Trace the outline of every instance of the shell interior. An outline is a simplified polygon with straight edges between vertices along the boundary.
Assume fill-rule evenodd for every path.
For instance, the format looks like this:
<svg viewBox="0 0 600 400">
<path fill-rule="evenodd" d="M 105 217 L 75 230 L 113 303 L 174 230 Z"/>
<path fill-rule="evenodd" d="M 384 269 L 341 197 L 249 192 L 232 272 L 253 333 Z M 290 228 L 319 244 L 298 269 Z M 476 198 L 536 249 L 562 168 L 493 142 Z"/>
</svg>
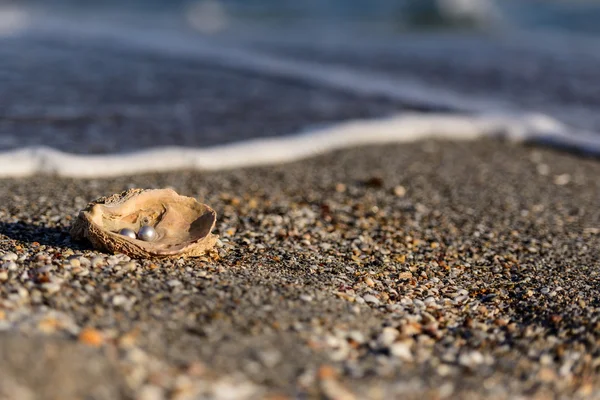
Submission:
<svg viewBox="0 0 600 400">
<path fill-rule="evenodd" d="M 115 195 L 90 204 L 87 209 L 81 213 L 79 218 L 84 220 L 83 227 L 74 226 L 73 231 L 76 236 L 85 236 L 97 247 L 103 247 L 111 250 L 124 248 L 128 251 L 133 245 L 134 251 L 145 252 L 150 255 L 167 256 L 186 252 L 204 240 L 206 248 L 213 247 L 208 242 L 217 240 L 215 236 L 210 234 L 215 224 L 216 214 L 214 210 L 190 197 L 181 196 L 169 189 L 146 190 L 134 189 L 119 195 Z M 138 232 L 139 228 L 145 225 L 151 226 L 156 230 L 157 236 L 153 241 L 148 242 L 118 234 L 121 229 L 128 228 Z"/>
</svg>

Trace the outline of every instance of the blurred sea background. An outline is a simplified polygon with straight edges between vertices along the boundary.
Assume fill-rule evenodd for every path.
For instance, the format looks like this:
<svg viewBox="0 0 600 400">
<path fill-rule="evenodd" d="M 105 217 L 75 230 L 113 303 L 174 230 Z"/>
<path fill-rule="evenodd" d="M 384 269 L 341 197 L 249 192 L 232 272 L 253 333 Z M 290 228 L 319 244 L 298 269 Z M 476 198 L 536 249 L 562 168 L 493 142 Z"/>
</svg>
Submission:
<svg viewBox="0 0 600 400">
<path fill-rule="evenodd" d="M 0 3 L 0 150 L 5 152 L 32 146 L 47 146 L 74 154 L 108 154 L 168 146 L 205 147 L 264 137 L 278 137 L 357 118 L 375 118 L 409 111 L 470 114 L 478 112 L 537 113 L 564 123 L 574 135 L 600 133 L 600 84 L 600 2 L 577 0 L 206 0 L 195 1 L 165 0 L 94 1 L 90 0 L 33 0 Z"/>
</svg>

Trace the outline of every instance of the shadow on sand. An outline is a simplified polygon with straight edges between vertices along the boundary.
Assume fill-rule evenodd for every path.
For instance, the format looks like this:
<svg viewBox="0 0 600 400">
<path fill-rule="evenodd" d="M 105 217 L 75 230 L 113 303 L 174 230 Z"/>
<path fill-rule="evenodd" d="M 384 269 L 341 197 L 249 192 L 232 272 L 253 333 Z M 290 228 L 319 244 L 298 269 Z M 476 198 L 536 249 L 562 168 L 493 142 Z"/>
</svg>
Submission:
<svg viewBox="0 0 600 400">
<path fill-rule="evenodd" d="M 42 245 L 79 250 L 89 249 L 90 247 L 85 243 L 73 241 L 70 236 L 68 228 L 53 228 L 21 222 L 12 223 L 0 222 L 0 235 L 4 236 L 10 239 L 30 244 L 36 242 Z"/>
</svg>

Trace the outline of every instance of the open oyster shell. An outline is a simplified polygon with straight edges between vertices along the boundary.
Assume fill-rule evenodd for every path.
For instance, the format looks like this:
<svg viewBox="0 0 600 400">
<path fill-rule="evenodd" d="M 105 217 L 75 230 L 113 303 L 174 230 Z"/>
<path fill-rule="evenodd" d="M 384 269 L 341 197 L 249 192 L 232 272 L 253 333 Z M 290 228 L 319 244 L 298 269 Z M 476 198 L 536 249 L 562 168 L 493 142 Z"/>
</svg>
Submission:
<svg viewBox="0 0 600 400">
<path fill-rule="evenodd" d="M 131 189 L 122 193 L 100 198 L 90 203 L 79 214 L 71 229 L 71 235 L 75 240 L 88 239 L 94 248 L 115 253 L 123 253 L 136 258 L 167 257 L 175 258 L 200 256 L 215 245 L 218 237 L 210 233 L 216 223 L 216 212 L 208 206 L 200 203 L 193 198 L 179 195 L 171 189 Z M 157 238 L 150 242 L 130 238 L 118 233 L 122 228 L 129 228 L 137 232 L 142 225 L 150 225 L 156 230 Z"/>
</svg>

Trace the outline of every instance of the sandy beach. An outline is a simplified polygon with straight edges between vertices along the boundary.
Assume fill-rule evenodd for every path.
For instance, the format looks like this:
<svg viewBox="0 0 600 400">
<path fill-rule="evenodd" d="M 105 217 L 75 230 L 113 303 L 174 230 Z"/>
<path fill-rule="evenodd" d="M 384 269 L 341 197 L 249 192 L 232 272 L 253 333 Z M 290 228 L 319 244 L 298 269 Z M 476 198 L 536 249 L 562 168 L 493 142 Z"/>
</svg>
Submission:
<svg viewBox="0 0 600 400">
<path fill-rule="evenodd" d="M 600 160 L 532 144 L 544 143 L 592 154 L 598 147 L 598 93 L 594 89 L 598 63 L 595 41 L 538 41 L 538 36 L 520 38 L 511 30 L 504 35 L 392 33 L 385 41 L 351 36 L 301 32 L 296 44 L 276 29 L 266 36 L 198 35 L 177 23 L 161 25 L 148 14 L 139 14 L 138 25 L 90 13 L 90 19 L 33 14 L 30 26 L 18 34 L 0 37 L 0 174 L 12 178 L 0 179 L 0 400 L 69 399 L 117 400 L 252 399 L 600 399 L 600 304 L 597 293 L 600 276 Z M 103 253 L 71 239 L 68 229 L 89 201 L 130 188 L 169 188 L 204 202 L 217 211 L 218 246 L 204 257 L 171 261 L 142 259 Z M 225 159 L 222 154 L 236 154 L 218 167 L 252 165 L 258 159 L 271 165 L 206 172 L 206 160 Z M 286 146 L 314 157 L 278 165 L 296 159 L 271 140 L 294 137 Z M 415 112 L 423 112 L 399 123 L 381 118 Z M 368 146 L 339 150 L 346 137 Z M 241 152 L 224 153 L 214 146 L 238 145 Z M 139 174 L 149 170 L 165 171 L 174 165 L 197 169 Z M 449 123 L 455 115 L 474 123 Z M 491 139 L 505 136 L 528 144 Z M 386 140 L 417 142 L 379 145 Z M 322 128 L 321 136 L 300 136 Z M 500 116 L 512 123 L 489 123 Z"/>
<path fill-rule="evenodd" d="M 599 398 L 598 369 L 600 365 L 598 284 L 600 232 L 599 188 L 600 162 L 542 148 L 485 140 L 468 143 L 429 141 L 403 145 L 350 149 L 286 165 L 206 173 L 186 171 L 105 179 L 75 180 L 44 176 L 0 181 L 0 398 L 186 399 L 191 398 L 244 399 L 328 398 L 351 399 Z M 175 261 L 139 260 L 97 252 L 70 239 L 68 229 L 77 212 L 91 199 L 135 187 L 169 187 L 211 205 L 218 213 L 219 249 L 205 258 Z"/>
</svg>

